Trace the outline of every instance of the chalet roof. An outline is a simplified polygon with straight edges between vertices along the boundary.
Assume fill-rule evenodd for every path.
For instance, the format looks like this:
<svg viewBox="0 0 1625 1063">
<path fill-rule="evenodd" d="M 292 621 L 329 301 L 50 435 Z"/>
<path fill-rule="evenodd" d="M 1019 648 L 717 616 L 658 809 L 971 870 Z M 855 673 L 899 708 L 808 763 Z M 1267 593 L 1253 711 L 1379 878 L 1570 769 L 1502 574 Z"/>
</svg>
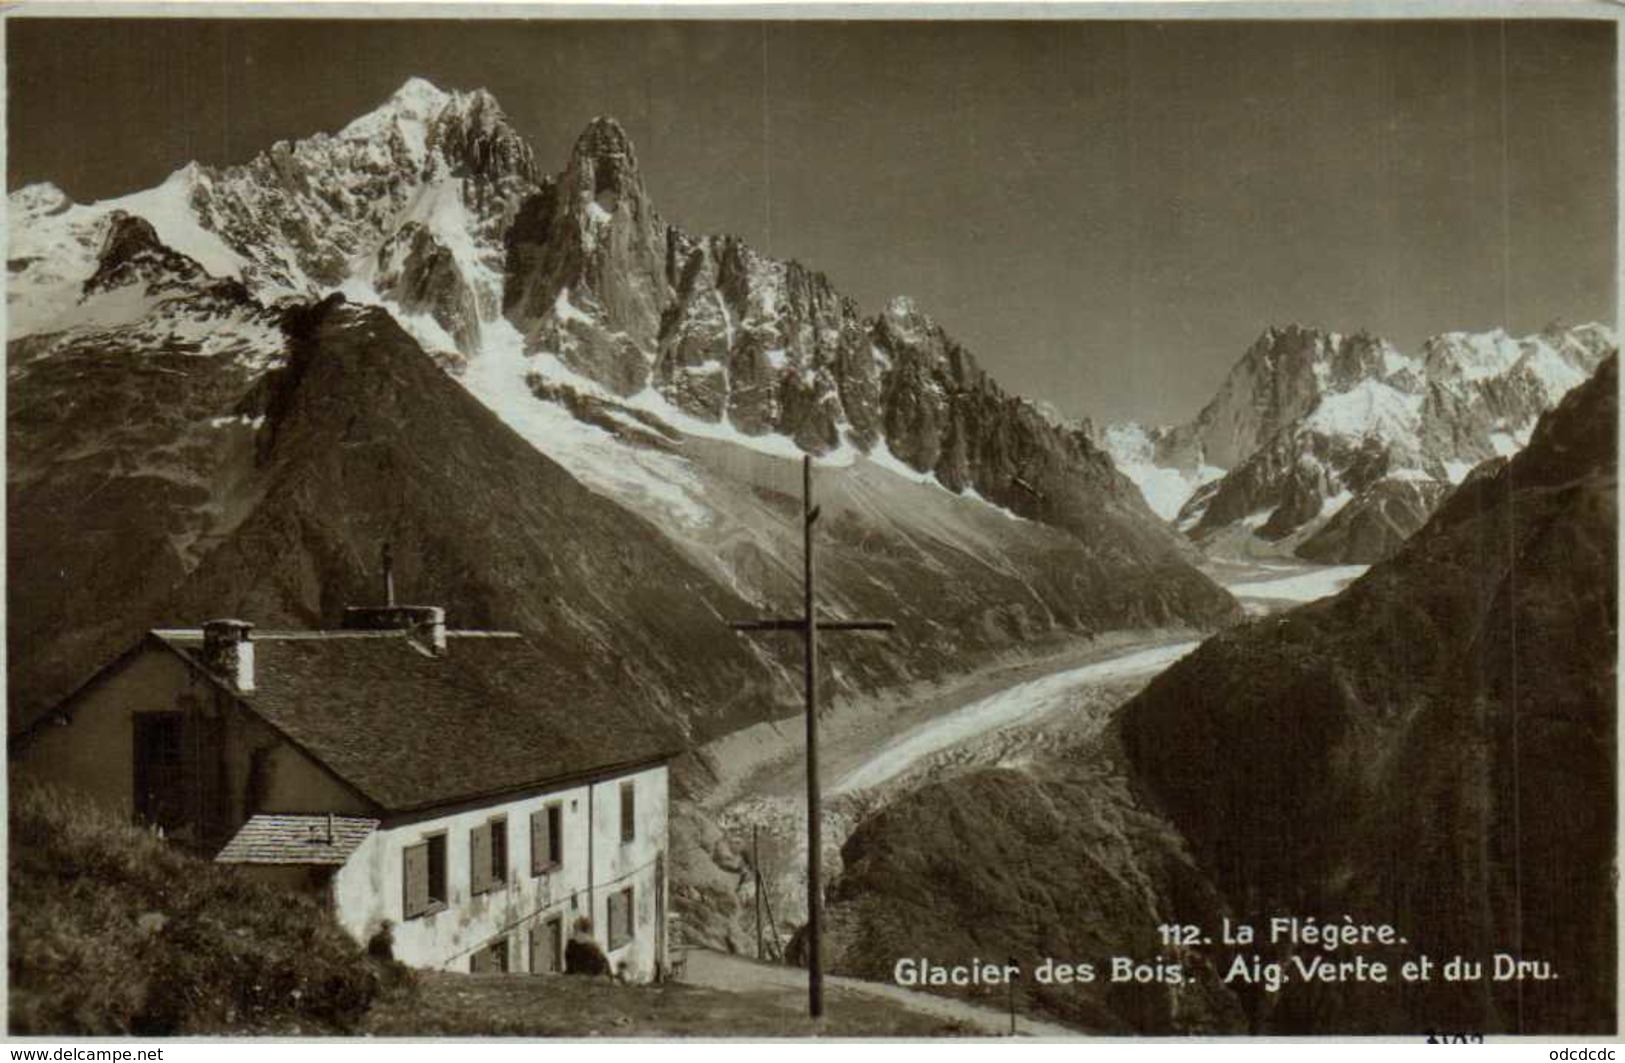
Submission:
<svg viewBox="0 0 1625 1063">
<path fill-rule="evenodd" d="M 345 816 L 260 814 L 251 817 L 215 857 L 216 862 L 233 863 L 296 865 L 343 865 L 349 857 L 380 824 L 378 819 Z"/>
<path fill-rule="evenodd" d="M 512 633 L 448 632 L 448 650 L 439 657 L 403 632 L 255 632 L 254 690 L 234 696 L 383 812 L 408 812 L 510 793 L 559 781 L 604 774 L 671 757 L 679 747 L 669 727 L 640 715 L 607 681 L 591 687 Z M 152 634 L 200 668 L 201 632 L 167 630 Z"/>
</svg>

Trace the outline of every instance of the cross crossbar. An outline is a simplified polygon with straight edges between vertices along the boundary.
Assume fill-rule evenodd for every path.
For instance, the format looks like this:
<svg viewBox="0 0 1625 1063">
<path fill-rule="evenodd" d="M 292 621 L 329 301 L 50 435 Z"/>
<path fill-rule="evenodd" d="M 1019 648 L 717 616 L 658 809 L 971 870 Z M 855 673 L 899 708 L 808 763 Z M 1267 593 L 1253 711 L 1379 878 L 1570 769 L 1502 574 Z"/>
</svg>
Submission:
<svg viewBox="0 0 1625 1063">
<path fill-rule="evenodd" d="M 747 631 L 783 631 L 804 632 L 807 626 L 805 618 L 778 618 L 753 621 L 734 622 L 730 625 L 734 630 Z M 815 622 L 819 631 L 890 631 L 895 629 L 896 622 L 888 620 L 823 620 Z"/>
</svg>

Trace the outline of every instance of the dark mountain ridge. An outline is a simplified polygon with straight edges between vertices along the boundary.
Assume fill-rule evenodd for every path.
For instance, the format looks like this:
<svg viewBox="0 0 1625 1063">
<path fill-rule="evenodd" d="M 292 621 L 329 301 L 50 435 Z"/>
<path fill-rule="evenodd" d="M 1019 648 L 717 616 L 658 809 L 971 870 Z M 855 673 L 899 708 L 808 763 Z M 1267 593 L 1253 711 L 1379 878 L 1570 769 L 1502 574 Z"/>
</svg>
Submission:
<svg viewBox="0 0 1625 1063">
<path fill-rule="evenodd" d="M 1559 981 L 1487 981 L 1396 993 L 1392 987 L 1296 986 L 1255 1004 L 1253 1023 L 1270 1032 L 1417 1032 L 1431 1027 L 1531 1034 L 1614 1031 L 1617 555 L 1617 353 L 1539 423 L 1525 451 L 1468 479 L 1400 551 L 1335 598 L 1224 632 L 1158 678 L 1121 712 L 1121 734 L 1137 773 L 1184 835 L 1239 919 L 1282 912 L 1394 922 L 1419 951 L 1488 960 L 1496 952 L 1552 963 Z"/>
</svg>

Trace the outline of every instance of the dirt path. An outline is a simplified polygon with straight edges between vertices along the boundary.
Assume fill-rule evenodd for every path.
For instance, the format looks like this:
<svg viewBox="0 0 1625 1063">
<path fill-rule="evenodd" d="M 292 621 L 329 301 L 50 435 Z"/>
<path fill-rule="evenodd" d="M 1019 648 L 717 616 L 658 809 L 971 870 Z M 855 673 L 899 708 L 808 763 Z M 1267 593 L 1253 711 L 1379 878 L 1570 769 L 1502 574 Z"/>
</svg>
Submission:
<svg viewBox="0 0 1625 1063">
<path fill-rule="evenodd" d="M 733 992 L 758 993 L 771 989 L 804 1001 L 808 977 L 803 969 L 761 963 L 711 950 L 697 948 L 688 950 L 684 982 Z M 1009 1036 L 1010 1013 L 999 1009 L 888 984 L 826 974 L 825 983 L 831 989 L 842 989 L 894 1004 L 913 1012 L 946 1021 L 958 1021 L 990 1036 Z M 1016 1029 L 1019 1036 L 1050 1038 L 1079 1038 L 1079 1031 L 1017 1015 Z"/>
</svg>

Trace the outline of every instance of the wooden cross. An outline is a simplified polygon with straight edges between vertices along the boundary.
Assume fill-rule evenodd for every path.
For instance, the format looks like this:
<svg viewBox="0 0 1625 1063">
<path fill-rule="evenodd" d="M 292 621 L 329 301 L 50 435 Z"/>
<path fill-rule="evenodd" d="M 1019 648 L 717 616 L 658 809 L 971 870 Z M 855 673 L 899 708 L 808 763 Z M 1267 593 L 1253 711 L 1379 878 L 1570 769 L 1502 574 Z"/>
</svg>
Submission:
<svg viewBox="0 0 1625 1063">
<path fill-rule="evenodd" d="M 821 509 L 812 504 L 812 457 L 803 455 L 803 500 L 804 565 L 803 612 L 800 617 L 776 618 L 734 623 L 730 626 L 739 631 L 800 632 L 804 641 L 808 838 L 808 935 L 809 1009 L 812 1019 L 823 1014 L 821 934 L 822 911 L 821 870 L 821 798 L 817 747 L 818 633 L 822 631 L 891 631 L 896 624 L 889 620 L 818 620 L 816 615 L 813 528 Z"/>
</svg>

